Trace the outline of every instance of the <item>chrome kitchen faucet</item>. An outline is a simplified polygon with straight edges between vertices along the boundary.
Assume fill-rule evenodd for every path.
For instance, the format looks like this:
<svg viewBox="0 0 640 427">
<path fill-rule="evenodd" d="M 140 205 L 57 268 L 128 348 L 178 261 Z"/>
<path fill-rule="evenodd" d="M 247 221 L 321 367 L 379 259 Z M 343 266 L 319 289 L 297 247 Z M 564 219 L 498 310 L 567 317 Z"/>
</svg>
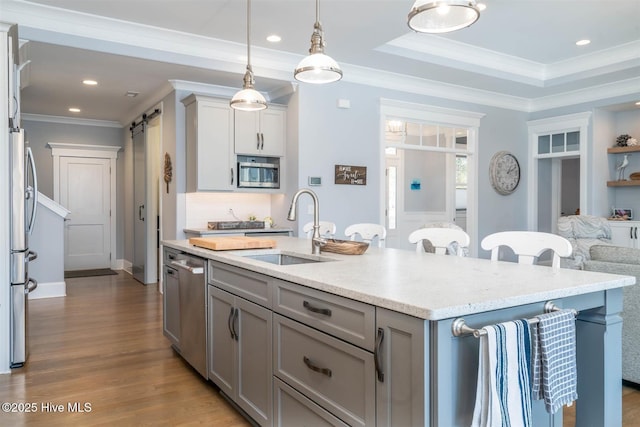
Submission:
<svg viewBox="0 0 640 427">
<path fill-rule="evenodd" d="M 303 188 L 297 191 L 293 197 L 287 219 L 291 221 L 296 221 L 296 205 L 298 197 L 302 194 L 305 193 L 309 194 L 313 199 L 314 209 L 313 233 L 311 241 L 312 247 L 312 253 L 316 255 L 320 255 L 320 247 L 327 243 L 325 239 L 321 238 L 319 230 L 320 227 L 319 222 L 319 203 L 317 195 L 310 189 Z"/>
</svg>

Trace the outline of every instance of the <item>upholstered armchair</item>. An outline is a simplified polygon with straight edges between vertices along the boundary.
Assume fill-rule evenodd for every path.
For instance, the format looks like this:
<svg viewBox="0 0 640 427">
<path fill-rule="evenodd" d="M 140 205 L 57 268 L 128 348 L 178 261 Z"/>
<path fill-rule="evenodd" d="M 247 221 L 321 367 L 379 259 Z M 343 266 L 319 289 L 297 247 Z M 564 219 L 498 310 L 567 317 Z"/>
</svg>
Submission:
<svg viewBox="0 0 640 427">
<path fill-rule="evenodd" d="M 571 215 L 559 218 L 557 226 L 559 235 L 569 240 L 573 248 L 573 255 L 569 258 L 563 258 L 561 261 L 561 267 L 565 268 L 582 269 L 584 262 L 590 259 L 590 247 L 596 245 L 611 245 L 611 229 L 608 220 L 602 217 L 587 215 Z"/>
<path fill-rule="evenodd" d="M 636 276 L 636 285 L 625 287 L 623 291 L 623 306 L 622 347 L 622 379 L 640 385 L 640 343 L 638 339 L 640 332 L 640 249 L 636 249 L 616 246 L 607 246 L 595 245 L 590 248 L 591 259 L 584 263 L 585 270 L 632 276 Z"/>
</svg>

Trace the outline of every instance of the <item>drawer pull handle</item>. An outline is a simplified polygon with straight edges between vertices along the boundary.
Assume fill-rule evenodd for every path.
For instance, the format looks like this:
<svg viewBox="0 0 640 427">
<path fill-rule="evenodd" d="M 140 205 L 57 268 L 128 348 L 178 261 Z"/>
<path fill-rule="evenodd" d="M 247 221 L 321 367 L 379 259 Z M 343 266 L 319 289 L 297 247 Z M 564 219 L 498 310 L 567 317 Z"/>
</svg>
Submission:
<svg viewBox="0 0 640 427">
<path fill-rule="evenodd" d="M 330 369 L 326 368 L 322 368 L 315 365 L 308 357 L 304 356 L 303 355 L 303 360 L 306 366 L 310 369 L 316 372 L 320 373 L 329 377 L 332 377 L 332 372 Z"/>
<path fill-rule="evenodd" d="M 633 228 L 635 229 L 635 239 L 638 239 L 638 235 L 637 230 L 638 232 L 638 227 Z"/>
<path fill-rule="evenodd" d="M 374 358 L 374 362 L 378 381 L 384 382 L 384 373 L 382 367 L 381 357 L 382 349 L 382 344 L 384 337 L 384 328 L 378 328 L 375 346 Z"/>
<path fill-rule="evenodd" d="M 332 313 L 330 309 L 314 307 L 307 301 L 303 301 L 303 307 L 312 312 L 325 315 L 331 317 Z"/>
</svg>

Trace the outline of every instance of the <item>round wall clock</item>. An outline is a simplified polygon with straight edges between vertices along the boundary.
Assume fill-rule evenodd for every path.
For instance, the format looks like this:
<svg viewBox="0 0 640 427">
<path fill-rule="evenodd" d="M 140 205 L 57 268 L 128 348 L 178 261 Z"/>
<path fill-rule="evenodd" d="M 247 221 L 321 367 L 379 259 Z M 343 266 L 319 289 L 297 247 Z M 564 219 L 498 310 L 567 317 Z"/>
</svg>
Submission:
<svg viewBox="0 0 640 427">
<path fill-rule="evenodd" d="M 520 179 L 520 166 L 515 156 L 507 151 L 500 151 L 493 156 L 490 162 L 489 170 L 490 180 L 493 187 L 499 194 L 506 195 L 511 194 L 518 186 Z"/>
</svg>

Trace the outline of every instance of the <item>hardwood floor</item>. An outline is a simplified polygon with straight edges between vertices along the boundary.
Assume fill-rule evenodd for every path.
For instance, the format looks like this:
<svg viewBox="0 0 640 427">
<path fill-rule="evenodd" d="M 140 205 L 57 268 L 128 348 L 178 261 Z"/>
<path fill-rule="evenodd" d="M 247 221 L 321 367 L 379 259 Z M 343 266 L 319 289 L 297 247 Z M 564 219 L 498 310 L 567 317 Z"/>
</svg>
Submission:
<svg viewBox="0 0 640 427">
<path fill-rule="evenodd" d="M 242 427 L 250 425 L 218 393 L 213 385 L 203 379 L 175 353 L 162 333 L 162 315 L 161 296 L 153 285 L 143 286 L 121 271 L 117 276 L 107 276 L 67 279 L 67 297 L 30 301 L 30 358 L 24 368 L 14 370 L 8 375 L 0 375 L 0 402 L 33 403 L 36 413 L 0 413 L 0 425 L 23 426 L 70 426 L 74 425 L 162 426 L 195 425 Z M 623 392 L 623 427 L 640 427 L 640 391 L 624 387 Z M 565 409 L 564 427 L 574 426 L 573 409 Z M 86 412 L 70 411 L 69 405 L 83 408 Z"/>
<path fill-rule="evenodd" d="M 0 413 L 0 425 L 23 426 L 69 426 L 73 425 L 164 426 L 188 425 L 243 426 L 249 425 L 218 393 L 214 386 L 203 379 L 175 353 L 162 333 L 162 311 L 161 298 L 155 285 L 143 286 L 121 271 L 117 276 L 107 276 L 67 279 L 67 297 L 30 301 L 30 357 L 24 368 L 13 370 L 10 375 L 0 375 L 0 402 L 35 403 L 36 413 Z M 90 405 L 90 411 L 71 413 L 68 404 Z M 62 405 L 63 411 L 53 412 L 58 405 Z"/>
</svg>

